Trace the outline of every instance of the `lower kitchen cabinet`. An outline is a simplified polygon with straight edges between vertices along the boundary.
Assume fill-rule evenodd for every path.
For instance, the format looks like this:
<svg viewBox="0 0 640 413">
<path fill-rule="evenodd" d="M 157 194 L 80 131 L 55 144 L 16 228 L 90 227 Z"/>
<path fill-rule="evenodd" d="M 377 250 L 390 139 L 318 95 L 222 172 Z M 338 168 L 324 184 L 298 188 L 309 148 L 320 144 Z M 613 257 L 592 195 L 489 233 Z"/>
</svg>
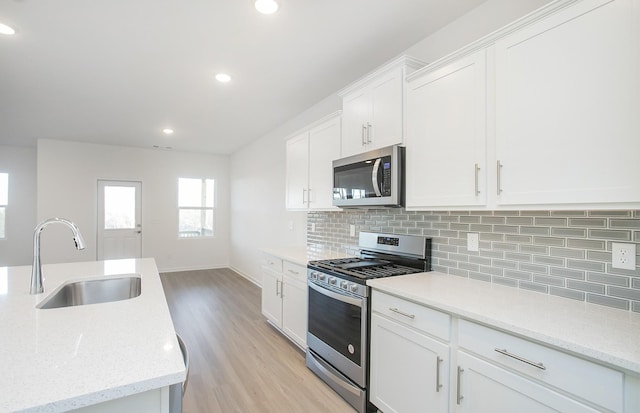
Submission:
<svg viewBox="0 0 640 413">
<path fill-rule="evenodd" d="M 448 343 L 450 331 L 450 317 L 446 314 L 374 290 L 372 297 L 370 372 L 370 391 L 369 400 L 380 410 L 386 413 L 409 413 L 422 411 L 439 412 L 447 412 L 449 403 L 449 357 L 450 351 Z"/>
<path fill-rule="evenodd" d="M 549 345 L 544 345 L 509 332 L 473 322 L 450 313 L 426 306 L 374 289 L 372 293 L 370 387 L 369 400 L 383 413 L 426 412 L 478 413 L 603 412 L 638 412 L 640 408 L 640 378 L 592 360 L 576 356 Z"/>
<path fill-rule="evenodd" d="M 302 349 L 306 349 L 307 315 L 306 267 L 269 255 L 265 255 L 262 267 L 262 313 L 273 325 L 279 329 L 291 340 Z"/>
<path fill-rule="evenodd" d="M 370 401 L 383 412 L 407 413 L 423 411 L 438 412 L 446 412 L 448 407 L 449 371 L 449 347 L 424 334 L 373 312 L 371 322 L 371 360 Z"/>
<path fill-rule="evenodd" d="M 597 412 L 602 410 L 592 408 L 541 385 L 531 380 L 512 373 L 505 369 L 468 354 L 461 350 L 458 354 L 456 401 L 457 405 L 456 412 L 499 413 L 510 413 L 514 412 L 525 413 L 568 412 Z"/>
</svg>

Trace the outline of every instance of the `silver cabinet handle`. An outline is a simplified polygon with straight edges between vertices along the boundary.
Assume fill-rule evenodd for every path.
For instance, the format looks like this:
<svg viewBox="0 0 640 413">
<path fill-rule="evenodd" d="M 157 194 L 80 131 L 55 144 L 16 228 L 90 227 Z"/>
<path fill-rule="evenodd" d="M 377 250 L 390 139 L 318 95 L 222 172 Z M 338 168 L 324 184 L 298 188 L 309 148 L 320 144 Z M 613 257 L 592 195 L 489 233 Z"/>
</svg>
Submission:
<svg viewBox="0 0 640 413">
<path fill-rule="evenodd" d="M 361 139 L 361 141 L 363 146 L 367 144 L 365 137 L 366 129 L 366 125 L 364 124 L 362 124 Z"/>
<path fill-rule="evenodd" d="M 297 271 L 293 271 L 295 270 L 288 269 L 289 272 L 293 274 L 297 275 L 300 273 Z"/>
<path fill-rule="evenodd" d="M 369 144 L 372 142 L 371 135 L 371 131 L 372 125 L 369 123 L 367 123 L 367 138 L 366 143 Z"/>
<path fill-rule="evenodd" d="M 437 355 L 436 364 L 436 392 L 439 392 L 443 385 L 440 382 L 440 364 L 442 363 L 443 359 L 438 356 Z"/>
<path fill-rule="evenodd" d="M 403 316 L 408 318 L 413 319 L 415 318 L 415 315 L 406 313 L 402 311 L 401 311 L 397 308 L 389 308 L 389 310 Z"/>
<path fill-rule="evenodd" d="M 307 202 L 305 199 L 305 194 L 307 193 L 307 189 L 303 188 L 302 191 L 303 191 L 303 195 L 302 198 L 303 204 Z"/>
<path fill-rule="evenodd" d="M 506 356 L 510 357 L 542 370 L 546 370 L 546 368 L 542 362 L 537 363 L 512 353 L 508 353 L 507 349 L 503 349 L 495 348 L 495 351 Z"/>
<path fill-rule="evenodd" d="M 460 405 L 462 400 L 464 399 L 464 396 L 462 396 L 461 391 L 461 375 L 463 371 L 464 373 L 464 369 L 459 366 L 457 368 L 457 397 L 457 405 Z"/>
<path fill-rule="evenodd" d="M 500 161 L 498 159 L 496 169 L 497 167 L 497 195 L 500 195 L 502 191 L 501 186 L 501 171 L 502 165 Z"/>
<path fill-rule="evenodd" d="M 480 193 L 479 188 L 479 173 L 480 169 L 477 163 L 475 165 L 475 194 L 477 197 Z"/>
<path fill-rule="evenodd" d="M 278 280 L 276 280 L 276 296 L 279 296 L 280 294 L 280 289 L 279 287 L 281 282 Z"/>
</svg>

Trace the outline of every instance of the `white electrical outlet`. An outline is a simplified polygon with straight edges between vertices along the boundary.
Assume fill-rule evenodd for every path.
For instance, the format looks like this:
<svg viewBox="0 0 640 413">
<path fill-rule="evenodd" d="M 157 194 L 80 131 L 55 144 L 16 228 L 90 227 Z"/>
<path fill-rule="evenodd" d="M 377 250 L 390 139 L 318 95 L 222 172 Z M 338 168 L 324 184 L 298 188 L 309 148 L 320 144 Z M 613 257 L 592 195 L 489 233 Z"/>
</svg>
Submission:
<svg viewBox="0 0 640 413">
<path fill-rule="evenodd" d="M 467 250 L 470 251 L 479 251 L 479 234 L 477 233 L 467 233 Z"/>
<path fill-rule="evenodd" d="M 612 267 L 615 268 L 631 270 L 635 270 L 636 264 L 636 245 L 627 243 L 617 243 L 613 242 L 612 245 Z"/>
<path fill-rule="evenodd" d="M 356 233 L 355 229 L 355 225 L 351 224 L 350 227 L 350 235 L 351 237 L 355 237 L 355 233 Z"/>
<path fill-rule="evenodd" d="M 312 232 L 312 233 L 316 231 L 316 225 L 315 223 L 311 223 L 310 226 L 310 232 Z"/>
</svg>

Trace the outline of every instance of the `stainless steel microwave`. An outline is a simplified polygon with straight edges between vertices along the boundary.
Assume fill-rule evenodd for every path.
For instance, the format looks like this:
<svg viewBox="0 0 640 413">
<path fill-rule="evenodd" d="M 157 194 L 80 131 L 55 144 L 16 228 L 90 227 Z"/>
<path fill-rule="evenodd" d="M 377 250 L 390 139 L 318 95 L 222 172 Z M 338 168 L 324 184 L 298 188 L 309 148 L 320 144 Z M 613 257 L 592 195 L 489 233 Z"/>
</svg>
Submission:
<svg viewBox="0 0 640 413">
<path fill-rule="evenodd" d="M 400 207 L 404 205 L 404 147 L 396 145 L 333 161 L 333 205 L 344 208 L 355 207 Z"/>
</svg>

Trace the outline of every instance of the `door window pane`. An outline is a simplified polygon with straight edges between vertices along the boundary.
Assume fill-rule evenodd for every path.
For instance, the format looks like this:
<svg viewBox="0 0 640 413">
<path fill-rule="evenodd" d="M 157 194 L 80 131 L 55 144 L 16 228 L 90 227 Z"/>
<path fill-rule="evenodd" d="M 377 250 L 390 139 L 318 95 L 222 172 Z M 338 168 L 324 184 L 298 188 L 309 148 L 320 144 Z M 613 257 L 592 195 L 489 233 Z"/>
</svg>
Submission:
<svg viewBox="0 0 640 413">
<path fill-rule="evenodd" d="M 111 186 L 105 186 L 104 191 L 105 229 L 134 229 L 136 224 L 135 215 L 135 188 L 131 187 Z"/>
</svg>

